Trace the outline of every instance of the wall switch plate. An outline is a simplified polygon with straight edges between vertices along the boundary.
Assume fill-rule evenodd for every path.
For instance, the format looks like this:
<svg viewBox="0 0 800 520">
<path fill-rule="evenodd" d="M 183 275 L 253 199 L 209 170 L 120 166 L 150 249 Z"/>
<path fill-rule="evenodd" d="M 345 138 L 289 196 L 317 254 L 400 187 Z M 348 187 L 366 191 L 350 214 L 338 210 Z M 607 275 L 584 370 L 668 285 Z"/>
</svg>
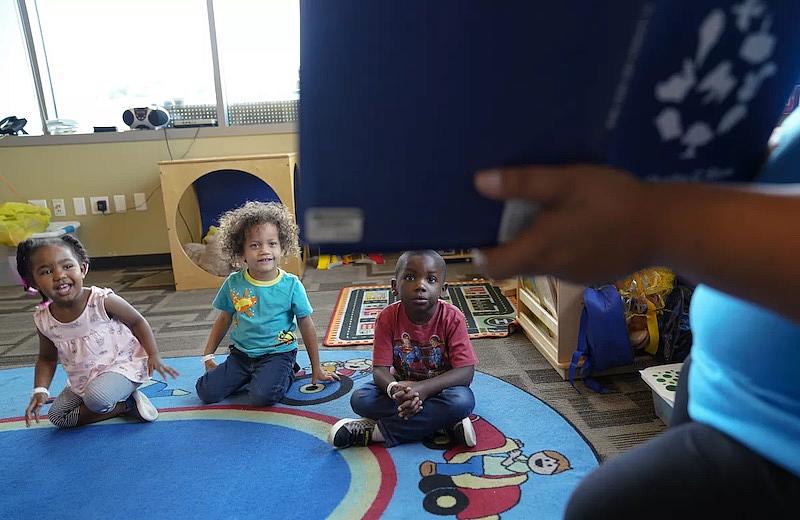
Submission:
<svg viewBox="0 0 800 520">
<path fill-rule="evenodd" d="M 66 208 L 64 199 L 51 199 L 52 206 L 53 216 L 62 217 L 66 217 Z"/>
<path fill-rule="evenodd" d="M 74 214 L 77 216 L 85 215 L 87 214 L 85 198 L 81 197 L 74 197 L 73 200 Z"/>
<path fill-rule="evenodd" d="M 32 199 L 27 201 L 29 202 L 27 203 L 44 208 L 48 208 L 46 199 Z"/>
<path fill-rule="evenodd" d="M 109 205 L 109 196 L 91 196 L 90 198 L 91 210 L 92 214 L 111 214 L 111 209 Z"/>
<path fill-rule="evenodd" d="M 120 213 L 125 212 L 127 208 L 126 203 L 126 199 L 125 195 L 113 195 L 114 203 L 115 212 Z"/>
<path fill-rule="evenodd" d="M 137 211 L 143 211 L 147 210 L 147 205 L 145 193 L 139 192 L 133 194 L 134 198 L 134 206 Z"/>
</svg>

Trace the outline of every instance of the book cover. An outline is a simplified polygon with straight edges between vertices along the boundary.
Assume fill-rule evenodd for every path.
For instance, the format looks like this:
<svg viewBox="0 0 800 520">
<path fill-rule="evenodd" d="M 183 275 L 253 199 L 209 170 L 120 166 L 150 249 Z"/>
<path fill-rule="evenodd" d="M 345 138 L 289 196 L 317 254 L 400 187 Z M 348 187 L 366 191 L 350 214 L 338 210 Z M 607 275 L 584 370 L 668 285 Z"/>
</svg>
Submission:
<svg viewBox="0 0 800 520">
<path fill-rule="evenodd" d="M 298 215 L 307 242 L 331 252 L 378 250 L 388 251 L 422 247 L 463 248 L 493 244 L 536 213 L 524 204 L 505 204 L 484 199 L 471 186 L 475 171 L 496 166 L 582 162 L 610 163 L 645 178 L 722 181 L 752 180 L 764 158 L 768 138 L 800 73 L 800 32 L 793 27 L 800 13 L 800 2 L 693 0 L 578 0 L 434 1 L 304 0 L 301 5 L 300 171 L 298 185 Z"/>
</svg>

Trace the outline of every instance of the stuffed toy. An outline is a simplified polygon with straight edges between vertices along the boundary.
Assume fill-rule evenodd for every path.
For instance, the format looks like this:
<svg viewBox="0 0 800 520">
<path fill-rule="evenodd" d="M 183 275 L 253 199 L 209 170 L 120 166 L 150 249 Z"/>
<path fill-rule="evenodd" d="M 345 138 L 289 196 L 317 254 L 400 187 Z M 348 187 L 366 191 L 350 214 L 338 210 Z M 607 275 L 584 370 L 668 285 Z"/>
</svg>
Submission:
<svg viewBox="0 0 800 520">
<path fill-rule="evenodd" d="M 225 254 L 223 253 L 219 239 L 218 228 L 211 226 L 207 235 L 203 238 L 202 243 L 189 243 L 183 244 L 183 248 L 187 255 L 194 263 L 210 273 L 219 276 L 226 276 L 234 270 Z"/>
</svg>

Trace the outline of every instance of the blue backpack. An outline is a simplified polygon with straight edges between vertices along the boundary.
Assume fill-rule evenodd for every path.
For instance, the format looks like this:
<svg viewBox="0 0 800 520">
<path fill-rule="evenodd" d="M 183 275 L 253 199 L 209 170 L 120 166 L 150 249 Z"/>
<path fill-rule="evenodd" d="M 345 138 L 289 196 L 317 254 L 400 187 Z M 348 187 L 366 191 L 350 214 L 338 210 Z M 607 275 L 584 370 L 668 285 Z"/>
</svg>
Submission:
<svg viewBox="0 0 800 520">
<path fill-rule="evenodd" d="M 610 284 L 596 289 L 587 287 L 584 291 L 584 306 L 580 321 L 577 348 L 573 354 L 569 368 L 569 382 L 574 388 L 574 375 L 580 361 L 583 357 L 583 364 L 580 368 L 580 373 L 586 386 L 599 393 L 605 393 L 609 391 L 590 377 L 593 372 L 631 364 L 633 360 L 633 351 L 631 347 L 624 315 L 623 302 L 616 288 Z"/>
</svg>

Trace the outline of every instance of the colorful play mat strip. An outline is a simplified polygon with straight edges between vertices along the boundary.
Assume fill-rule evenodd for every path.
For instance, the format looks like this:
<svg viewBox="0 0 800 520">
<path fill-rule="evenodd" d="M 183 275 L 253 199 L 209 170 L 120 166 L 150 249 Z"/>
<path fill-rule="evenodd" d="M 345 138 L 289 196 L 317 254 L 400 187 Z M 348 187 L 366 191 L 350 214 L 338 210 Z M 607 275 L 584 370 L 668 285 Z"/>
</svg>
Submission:
<svg viewBox="0 0 800 520">
<path fill-rule="evenodd" d="M 140 423 L 121 418 L 59 432 L 44 417 L 39 424 L 26 429 L 21 414 L 29 399 L 33 368 L 0 370 L 0 486 L 5 491 L 0 502 L 0 518 L 86 519 L 144 516 L 158 518 L 461 518 L 560 518 L 569 495 L 581 478 L 598 465 L 596 454 L 571 424 L 540 400 L 494 377 L 477 372 L 472 388 L 478 402 L 472 418 L 479 444 L 471 449 L 452 444 L 447 434 L 419 443 L 386 449 L 378 443 L 367 448 L 333 449 L 325 442 L 329 428 L 338 418 L 353 416 L 348 400 L 352 391 L 371 379 L 371 360 L 360 351 L 321 351 L 324 369 L 338 373 L 340 382 L 312 385 L 304 351 L 297 356 L 303 366 L 283 404 L 259 409 L 247 405 L 244 393 L 216 405 L 204 406 L 194 393 L 194 382 L 203 369 L 199 357 L 168 360 L 181 374 L 176 381 L 154 381 L 141 389 L 161 411 L 155 423 Z M 54 394 L 66 383 L 60 367 L 51 386 Z"/>
<path fill-rule="evenodd" d="M 373 343 L 375 321 L 381 310 L 398 299 L 392 293 L 390 286 L 384 285 L 346 287 L 341 290 L 323 341 L 324 346 L 334 347 L 354 345 L 364 345 Z M 492 337 L 504 337 L 508 335 L 516 317 L 516 311 L 510 300 L 503 294 L 501 289 L 486 281 L 448 282 L 448 291 L 441 298 L 455 305 L 465 314 L 468 331 L 471 338 Z"/>
</svg>

